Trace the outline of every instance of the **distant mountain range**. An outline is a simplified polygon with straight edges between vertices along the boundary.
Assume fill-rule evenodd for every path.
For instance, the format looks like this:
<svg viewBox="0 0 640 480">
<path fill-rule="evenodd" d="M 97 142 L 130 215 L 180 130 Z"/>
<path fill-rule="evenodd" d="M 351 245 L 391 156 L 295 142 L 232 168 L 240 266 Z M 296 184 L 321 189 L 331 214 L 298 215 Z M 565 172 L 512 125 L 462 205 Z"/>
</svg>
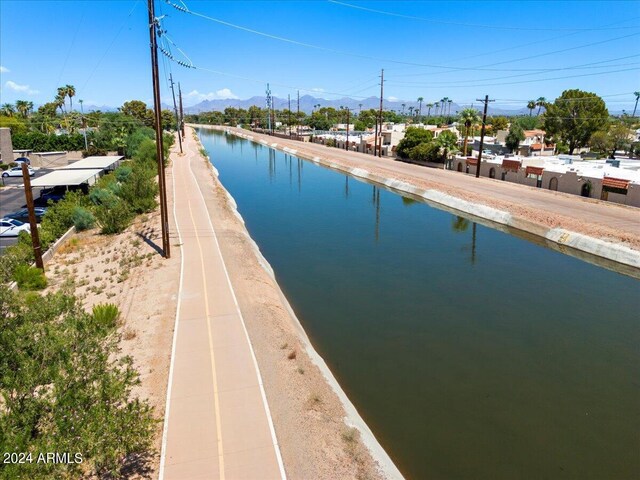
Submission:
<svg viewBox="0 0 640 480">
<path fill-rule="evenodd" d="M 347 97 L 331 100 L 316 97 L 309 95 L 302 95 L 300 99 L 300 111 L 310 114 L 319 103 L 321 107 L 332 107 L 338 109 L 342 106 L 350 108 L 352 112 L 356 113 L 363 109 L 379 108 L 379 97 L 370 97 L 358 100 Z M 254 96 L 248 99 L 227 99 L 205 100 L 195 105 L 184 108 L 185 113 L 189 114 L 213 111 L 223 111 L 228 107 L 247 109 L 252 106 L 257 106 L 262 108 L 266 107 L 266 96 Z M 384 100 L 384 110 L 394 110 L 399 113 L 403 110 L 403 103 L 405 113 L 409 114 L 409 107 L 419 108 L 418 101 L 393 100 Z M 525 107 L 518 109 L 511 109 L 489 105 L 488 114 L 505 116 L 528 115 L 530 111 Z M 452 102 L 450 111 L 452 115 L 461 110 L 473 106 L 476 110 L 481 111 L 483 105 L 479 102 L 474 104 L 459 104 Z M 119 107 L 87 105 L 83 105 L 84 111 L 87 112 L 99 110 L 103 112 L 112 112 L 117 111 Z M 274 109 L 281 110 L 289 107 L 288 99 L 273 97 Z M 297 98 L 291 98 L 291 110 L 295 111 L 297 107 Z M 422 115 L 426 116 L 428 112 L 425 101 L 422 105 Z M 173 105 L 162 103 L 162 109 L 167 109 L 173 111 Z M 608 111 L 613 115 L 620 115 L 623 111 Z M 434 108 L 430 113 L 434 115 Z"/>
<path fill-rule="evenodd" d="M 379 97 L 370 97 L 361 100 L 357 100 L 347 97 L 330 100 L 309 95 L 300 96 L 300 111 L 310 114 L 319 103 L 321 107 L 332 107 L 338 109 L 342 106 L 349 108 L 356 113 L 361 109 L 378 109 L 380 105 Z M 198 113 L 212 111 L 222 111 L 229 107 L 247 109 L 252 106 L 257 106 L 262 108 L 266 107 L 266 96 L 255 96 L 248 99 L 226 99 L 206 100 L 192 106 L 185 108 L 185 113 Z M 404 103 L 404 112 L 409 113 L 409 107 L 419 108 L 418 101 L 393 100 L 384 100 L 384 110 L 394 110 L 402 113 Z M 492 115 L 504 115 L 508 116 L 528 114 L 529 110 L 524 107 L 516 110 L 499 108 L 490 106 L 488 112 Z M 273 97 L 274 108 L 279 110 L 288 108 L 289 104 L 288 99 Z M 454 102 L 451 106 L 451 115 L 472 105 L 461 105 Z M 291 98 L 291 110 L 295 111 L 297 107 L 297 98 Z M 422 114 L 427 115 L 428 109 L 423 101 L 422 108 Z M 480 104 L 475 104 L 474 108 L 480 109 Z M 434 108 L 430 113 L 434 114 Z"/>
</svg>

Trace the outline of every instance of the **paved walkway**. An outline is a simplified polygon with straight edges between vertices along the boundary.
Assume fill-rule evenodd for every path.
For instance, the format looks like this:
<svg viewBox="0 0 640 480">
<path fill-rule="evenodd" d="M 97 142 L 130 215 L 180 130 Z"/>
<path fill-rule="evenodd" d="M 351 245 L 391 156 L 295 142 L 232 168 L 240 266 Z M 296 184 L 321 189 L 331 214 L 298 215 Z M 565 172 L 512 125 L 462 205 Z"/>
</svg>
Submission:
<svg viewBox="0 0 640 480">
<path fill-rule="evenodd" d="M 303 154 L 309 157 L 315 156 L 346 163 L 350 166 L 368 170 L 375 169 L 389 178 L 407 177 L 437 183 L 482 196 L 483 198 L 500 200 L 515 206 L 530 208 L 553 215 L 557 214 L 591 224 L 601 225 L 633 235 L 640 239 L 640 209 L 592 199 L 586 199 L 579 196 L 526 187 L 515 183 L 498 181 L 484 177 L 477 178 L 473 175 L 446 170 L 435 169 L 397 161 L 391 158 L 378 158 L 358 152 L 351 152 L 314 143 L 302 142 L 262 134 L 245 130 L 237 130 L 246 135 L 253 135 L 256 140 L 261 139 L 297 150 L 298 154 Z"/>
<path fill-rule="evenodd" d="M 227 273 L 207 207 L 198 182 L 211 182 L 208 176 L 197 179 L 190 166 L 193 162 L 203 162 L 189 128 L 183 157 L 172 153 L 173 164 L 172 177 L 167 180 L 169 189 L 173 183 L 175 220 L 180 238 L 182 258 L 180 291 L 169 382 L 159 479 L 258 479 L 262 480 L 286 478 L 255 356 Z"/>
</svg>

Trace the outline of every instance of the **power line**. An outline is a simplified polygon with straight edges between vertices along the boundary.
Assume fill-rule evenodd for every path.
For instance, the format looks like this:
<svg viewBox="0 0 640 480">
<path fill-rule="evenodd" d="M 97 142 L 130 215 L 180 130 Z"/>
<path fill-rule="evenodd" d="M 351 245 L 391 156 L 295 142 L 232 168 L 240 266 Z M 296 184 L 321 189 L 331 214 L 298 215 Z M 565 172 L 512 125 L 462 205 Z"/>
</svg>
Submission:
<svg viewBox="0 0 640 480">
<path fill-rule="evenodd" d="M 200 13 L 192 11 L 185 6 L 181 6 L 173 3 L 169 0 L 164 0 L 170 5 L 182 12 L 208 20 L 225 26 L 286 43 L 336 54 L 377 61 L 398 64 L 434 68 L 440 68 L 455 71 L 518 71 L 522 72 L 527 71 L 535 71 L 539 69 L 495 69 L 483 67 L 460 67 L 418 63 L 378 57 L 355 53 L 303 42 L 263 32 L 219 19 Z M 591 46 L 640 35 L 640 32 L 601 41 L 553 52 L 548 52 L 543 54 L 495 63 L 490 65 L 498 65 L 562 52 Z"/>
<path fill-rule="evenodd" d="M 573 75 L 540 79 L 529 80 L 510 82 L 506 82 L 483 84 L 475 84 L 474 86 L 480 87 L 493 86 L 514 85 L 528 83 L 539 83 L 553 80 L 585 77 L 590 76 L 605 75 L 623 72 L 640 70 L 640 67 L 636 68 L 633 68 L 614 70 L 606 72 L 598 72 L 594 73 Z M 442 87 L 443 85 L 422 84 L 424 85 L 411 85 L 417 87 L 433 88 Z M 445 84 L 446 88 L 469 88 L 469 85 L 459 85 Z M 402 83 L 396 82 L 391 82 L 391 84 L 398 85 L 403 85 Z"/>
<path fill-rule="evenodd" d="M 364 7 L 333 0 L 328 0 L 328 2 L 354 9 L 390 16 L 402 18 L 429 22 L 432 23 L 459 26 L 478 28 L 507 30 L 528 31 L 585 31 L 587 32 L 601 30 L 611 30 L 615 28 L 603 27 L 579 28 L 564 27 L 562 28 L 545 28 L 535 27 L 531 28 L 521 27 L 499 26 L 482 24 L 477 24 L 437 20 L 427 18 L 379 10 Z M 618 27 L 627 29 L 640 28 L 637 26 L 632 26 L 630 27 Z"/>
</svg>

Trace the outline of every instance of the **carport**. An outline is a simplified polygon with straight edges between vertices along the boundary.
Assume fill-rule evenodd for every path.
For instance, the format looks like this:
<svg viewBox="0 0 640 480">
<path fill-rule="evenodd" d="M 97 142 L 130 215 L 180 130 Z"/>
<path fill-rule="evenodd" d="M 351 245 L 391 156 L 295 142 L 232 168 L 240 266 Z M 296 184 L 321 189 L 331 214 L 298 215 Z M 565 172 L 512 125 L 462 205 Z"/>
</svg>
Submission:
<svg viewBox="0 0 640 480">
<path fill-rule="evenodd" d="M 113 171 L 121 164 L 124 158 L 123 156 L 91 156 L 75 162 L 68 165 L 64 170 L 76 170 L 99 169 L 107 171 Z"/>
<path fill-rule="evenodd" d="M 94 168 L 92 169 L 84 169 L 70 170 L 72 169 L 56 170 L 31 181 L 31 188 L 56 187 L 62 187 L 77 186 L 82 184 L 93 185 L 104 170 L 100 168 Z"/>
</svg>

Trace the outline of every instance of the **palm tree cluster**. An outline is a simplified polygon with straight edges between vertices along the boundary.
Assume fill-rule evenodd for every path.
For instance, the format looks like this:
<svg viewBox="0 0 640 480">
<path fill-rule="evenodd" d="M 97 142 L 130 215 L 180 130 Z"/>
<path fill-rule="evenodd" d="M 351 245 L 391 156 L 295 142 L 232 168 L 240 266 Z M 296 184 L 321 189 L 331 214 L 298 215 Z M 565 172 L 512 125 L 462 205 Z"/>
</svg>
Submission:
<svg viewBox="0 0 640 480">
<path fill-rule="evenodd" d="M 73 111 L 72 104 L 72 99 L 76 93 L 75 87 L 72 85 L 66 85 L 63 87 L 59 87 L 57 90 L 57 94 L 55 98 L 54 102 L 59 109 L 60 107 L 61 113 L 65 113 L 66 109 L 66 98 L 68 97 L 70 102 L 69 107 L 69 112 Z"/>
<path fill-rule="evenodd" d="M 17 113 L 21 115 L 24 118 L 28 118 L 32 112 L 34 106 L 33 102 L 24 100 L 16 100 L 15 105 L 8 103 L 3 104 L 0 108 L 0 114 L 7 116 L 12 116 Z"/>
</svg>

